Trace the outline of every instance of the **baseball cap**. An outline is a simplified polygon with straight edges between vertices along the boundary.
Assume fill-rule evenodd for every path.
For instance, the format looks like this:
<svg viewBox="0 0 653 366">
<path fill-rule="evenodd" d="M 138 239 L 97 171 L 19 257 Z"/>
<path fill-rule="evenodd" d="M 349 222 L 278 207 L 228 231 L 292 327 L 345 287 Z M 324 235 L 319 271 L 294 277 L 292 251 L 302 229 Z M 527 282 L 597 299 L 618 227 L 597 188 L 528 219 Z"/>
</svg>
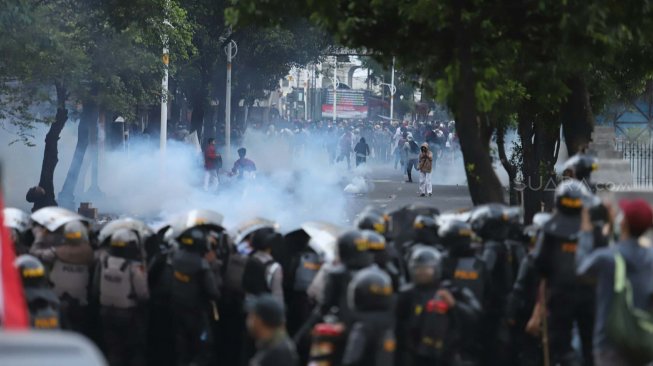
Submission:
<svg viewBox="0 0 653 366">
<path fill-rule="evenodd" d="M 652 226 L 653 222 L 653 212 L 648 202 L 643 199 L 636 199 L 630 200 L 624 199 L 619 201 L 619 206 L 627 223 L 629 231 L 632 236 L 639 236 Z"/>
<path fill-rule="evenodd" d="M 283 306 L 280 301 L 273 296 L 268 294 L 264 294 L 255 298 L 249 303 L 247 308 L 248 312 L 257 315 L 263 322 L 266 326 L 274 328 L 282 326 L 285 322 L 285 311 Z"/>
</svg>

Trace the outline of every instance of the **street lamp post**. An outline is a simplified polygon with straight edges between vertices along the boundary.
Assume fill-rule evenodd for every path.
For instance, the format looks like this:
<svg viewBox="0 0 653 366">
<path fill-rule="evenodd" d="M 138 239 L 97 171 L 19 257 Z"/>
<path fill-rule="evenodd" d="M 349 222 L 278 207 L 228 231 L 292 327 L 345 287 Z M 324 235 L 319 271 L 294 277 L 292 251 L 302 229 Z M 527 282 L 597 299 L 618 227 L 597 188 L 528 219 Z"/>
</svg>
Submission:
<svg viewBox="0 0 653 366">
<path fill-rule="evenodd" d="M 379 84 L 382 86 L 387 86 L 389 89 L 391 95 L 390 106 L 390 118 L 392 122 L 393 116 L 393 102 L 394 96 L 396 92 L 396 87 L 394 84 L 384 83 Z"/>
<path fill-rule="evenodd" d="M 226 158 L 229 159 L 231 151 L 231 82 L 232 60 L 236 55 L 238 50 L 236 42 L 232 39 L 225 48 L 225 52 L 227 56 L 227 66 L 226 87 L 225 110 L 225 150 Z"/>
</svg>

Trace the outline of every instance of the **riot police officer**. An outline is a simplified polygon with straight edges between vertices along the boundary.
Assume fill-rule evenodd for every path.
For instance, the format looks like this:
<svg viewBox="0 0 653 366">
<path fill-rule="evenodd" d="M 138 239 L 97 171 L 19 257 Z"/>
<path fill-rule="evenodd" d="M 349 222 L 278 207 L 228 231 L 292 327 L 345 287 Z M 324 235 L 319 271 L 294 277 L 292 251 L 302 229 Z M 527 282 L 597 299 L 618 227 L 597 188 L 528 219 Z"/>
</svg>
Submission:
<svg viewBox="0 0 653 366">
<path fill-rule="evenodd" d="M 372 209 L 365 209 L 359 216 L 356 223 L 356 227 L 362 230 L 369 230 L 377 232 L 377 233 L 385 236 L 387 229 L 387 224 L 383 214 Z"/>
<path fill-rule="evenodd" d="M 575 272 L 575 260 L 581 211 L 583 207 L 583 202 L 588 196 L 589 192 L 584 184 L 573 179 L 562 183 L 556 188 L 555 197 L 556 208 L 550 220 L 546 222 L 538 238 L 533 256 L 535 268 L 540 276 L 546 280 L 547 306 L 549 314 L 548 328 L 552 361 L 563 365 L 578 365 L 579 362 L 572 348 L 572 330 L 576 322 L 582 345 L 584 365 L 592 365 L 592 331 L 594 315 L 593 288 L 579 282 Z"/>
<path fill-rule="evenodd" d="M 60 315 L 59 311 L 60 303 L 59 299 L 49 286 L 45 268 L 38 259 L 30 255 L 24 255 L 17 257 L 14 263 L 22 280 L 32 328 L 39 329 L 60 329 Z"/>
<path fill-rule="evenodd" d="M 53 286 L 53 290 L 61 300 L 61 311 L 63 328 L 87 334 L 89 322 L 88 317 L 88 290 L 90 283 L 90 269 L 94 261 L 93 251 L 89 242 L 87 227 L 80 221 L 69 221 L 63 228 L 63 241 L 50 247 L 36 246 L 31 248 L 31 253 L 50 266 L 49 279 Z"/>
<path fill-rule="evenodd" d="M 210 352 L 213 340 L 209 319 L 217 317 L 215 305 L 219 298 L 218 282 L 212 269 L 209 259 L 216 259 L 207 254 L 208 248 L 207 232 L 200 226 L 194 226 L 184 231 L 177 239 L 180 248 L 172 255 L 172 266 L 173 276 L 171 290 L 171 298 L 173 315 L 175 323 L 176 345 L 178 364 L 183 365 L 195 364 L 200 365 L 210 364 Z"/>
<path fill-rule="evenodd" d="M 591 174 L 598 169 L 598 162 L 595 157 L 582 153 L 578 153 L 570 158 L 564 163 L 563 170 L 563 177 L 572 178 L 582 182 L 592 193 L 596 193 L 596 186 L 591 181 Z"/>
<path fill-rule="evenodd" d="M 364 235 L 366 236 L 368 243 L 368 248 L 374 255 L 374 262 L 391 277 L 394 291 L 398 291 L 404 280 L 403 262 L 400 257 L 394 246 L 387 245 L 384 237 L 376 232 L 368 230 L 364 230 Z"/>
<path fill-rule="evenodd" d="M 3 210 L 4 222 L 4 226 L 10 229 L 10 237 L 14 245 L 16 255 L 20 255 L 28 253 L 31 243 L 33 239 L 31 231 L 29 229 L 29 216 L 24 212 L 15 208 L 6 208 Z"/>
<path fill-rule="evenodd" d="M 528 240 L 529 253 L 522 259 L 512 291 L 508 299 L 507 310 L 507 318 L 510 331 L 513 349 L 511 363 L 515 365 L 533 366 L 542 364 L 542 352 L 540 342 L 536 337 L 540 331 L 538 320 L 541 309 L 536 307 L 540 278 L 534 266 L 532 251 L 542 228 L 550 218 L 550 213 L 538 213 L 533 217 L 532 224 L 524 229 L 524 235 Z"/>
<path fill-rule="evenodd" d="M 323 286 L 315 286 L 322 288 L 323 294 L 317 298 L 318 304 L 309 318 L 293 337 L 294 341 L 298 344 L 320 319 L 331 312 L 344 322 L 350 319 L 350 309 L 347 302 L 347 287 L 355 273 L 367 267 L 374 265 L 374 253 L 369 250 L 368 236 L 362 230 L 352 230 L 344 233 L 337 239 L 337 259 L 332 266 L 324 268 Z"/>
<path fill-rule="evenodd" d="M 413 223 L 414 239 L 403 244 L 404 255 L 407 259 L 410 255 L 410 251 L 412 246 L 418 243 L 435 247 L 439 244 L 438 235 L 438 226 L 435 217 L 426 215 L 417 215 Z"/>
<path fill-rule="evenodd" d="M 397 332 L 398 340 L 397 365 L 448 365 L 462 357 L 463 347 L 465 338 L 471 337 L 474 332 L 473 325 L 478 319 L 481 309 L 480 305 L 470 290 L 442 281 L 442 254 L 430 246 L 416 245 L 409 261 L 409 269 L 411 273 L 412 283 L 403 288 L 399 295 L 397 307 Z"/>
<path fill-rule="evenodd" d="M 503 322 L 506 300 L 511 289 L 514 279 L 513 267 L 511 261 L 511 251 L 506 243 L 510 227 L 506 212 L 507 208 L 501 204 L 488 204 L 476 208 L 471 215 L 471 225 L 473 230 L 483 243 L 481 259 L 485 262 L 489 278 L 488 282 L 491 288 L 484 297 L 484 314 L 481 327 L 483 338 L 490 341 L 484 342 L 485 349 L 482 358 L 485 365 L 504 365 L 507 357 L 508 334 Z"/>
<path fill-rule="evenodd" d="M 393 299 L 393 293 L 391 280 L 388 274 L 376 267 L 368 267 L 355 274 L 347 288 L 347 300 L 351 313 L 351 318 L 346 323 L 348 335 L 343 354 L 342 366 L 391 366 L 394 362 L 394 354 L 396 347 L 396 342 L 394 334 L 394 323 L 392 315 Z"/>
<path fill-rule="evenodd" d="M 346 319 L 347 317 L 344 313 L 348 313 L 348 308 L 346 300 L 346 289 L 351 279 L 356 272 L 364 268 L 374 264 L 374 253 L 370 251 L 368 237 L 363 231 L 357 230 L 353 230 L 343 234 L 342 236 L 338 238 L 337 244 L 339 264 L 330 270 L 327 275 L 324 291 L 323 302 L 321 305 L 323 315 L 333 307 L 337 307 L 337 312 L 342 314 L 341 319 Z"/>
<path fill-rule="evenodd" d="M 272 228 L 264 228 L 256 231 L 252 234 L 251 245 L 253 251 L 249 256 L 245 265 L 242 280 L 243 288 L 246 294 L 246 302 L 251 298 L 265 293 L 269 293 L 276 297 L 284 305 L 283 282 L 283 275 L 281 266 L 271 255 L 272 248 L 279 245 L 283 241 L 283 237 Z"/>
<path fill-rule="evenodd" d="M 136 232 L 126 229 L 119 229 L 111 237 L 107 255 L 102 258 L 96 268 L 94 279 L 94 294 L 99 303 L 105 352 L 110 365 L 141 365 L 145 363 L 146 340 L 146 331 L 147 327 L 144 304 L 149 298 L 147 279 L 140 243 Z"/>
</svg>

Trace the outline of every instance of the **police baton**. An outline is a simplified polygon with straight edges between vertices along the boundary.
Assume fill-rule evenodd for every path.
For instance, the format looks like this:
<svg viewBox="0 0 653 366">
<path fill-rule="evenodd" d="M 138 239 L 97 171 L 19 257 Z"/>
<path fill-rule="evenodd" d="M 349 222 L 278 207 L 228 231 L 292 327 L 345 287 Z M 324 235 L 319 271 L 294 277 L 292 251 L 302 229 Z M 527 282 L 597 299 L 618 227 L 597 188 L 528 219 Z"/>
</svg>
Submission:
<svg viewBox="0 0 653 366">
<path fill-rule="evenodd" d="M 320 319 L 321 319 L 322 315 L 318 308 L 314 311 L 313 311 L 309 317 L 304 323 L 301 327 L 293 336 L 293 343 L 298 344 L 304 337 Z"/>
<path fill-rule="evenodd" d="M 210 301 L 212 307 L 213 317 L 214 321 L 219 321 L 220 319 L 218 308 L 215 302 L 216 301 Z"/>
<path fill-rule="evenodd" d="M 542 306 L 543 317 L 542 318 L 542 342 L 544 362 L 544 366 L 550 366 L 549 342 L 548 331 L 548 322 L 547 317 L 548 313 L 547 309 L 546 286 L 546 280 L 544 278 L 540 284 L 540 292 L 541 296 L 540 299 Z"/>
</svg>

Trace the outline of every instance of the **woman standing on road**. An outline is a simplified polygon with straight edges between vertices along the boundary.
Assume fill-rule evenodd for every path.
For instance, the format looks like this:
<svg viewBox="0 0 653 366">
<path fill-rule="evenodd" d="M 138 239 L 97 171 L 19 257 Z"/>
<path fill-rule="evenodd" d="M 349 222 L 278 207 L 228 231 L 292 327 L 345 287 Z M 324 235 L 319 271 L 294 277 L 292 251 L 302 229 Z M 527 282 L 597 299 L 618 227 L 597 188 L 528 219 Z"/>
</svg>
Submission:
<svg viewBox="0 0 653 366">
<path fill-rule="evenodd" d="M 421 145 L 420 151 L 418 169 L 420 173 L 419 190 L 421 198 L 428 194 L 429 197 L 432 196 L 432 182 L 431 178 L 432 170 L 433 155 L 429 148 L 427 142 Z"/>
</svg>

